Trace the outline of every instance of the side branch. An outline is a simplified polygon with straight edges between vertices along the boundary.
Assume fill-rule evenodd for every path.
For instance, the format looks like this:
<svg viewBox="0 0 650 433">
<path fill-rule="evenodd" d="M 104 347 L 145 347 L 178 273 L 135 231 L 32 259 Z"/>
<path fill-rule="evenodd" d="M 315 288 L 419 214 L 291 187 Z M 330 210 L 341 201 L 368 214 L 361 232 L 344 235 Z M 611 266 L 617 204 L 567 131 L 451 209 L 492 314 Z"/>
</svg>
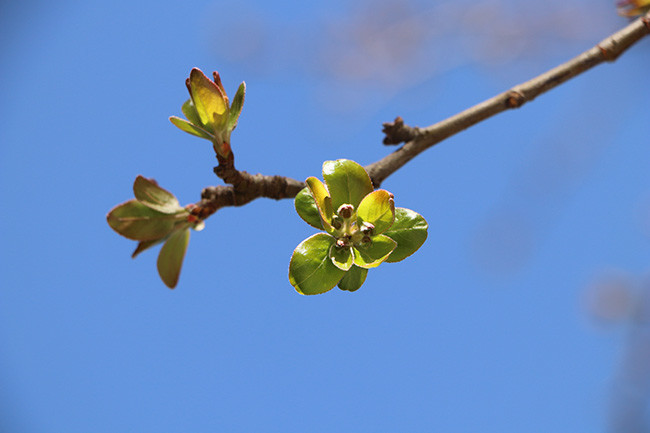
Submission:
<svg viewBox="0 0 650 433">
<path fill-rule="evenodd" d="M 239 190 L 232 186 L 214 186 L 203 188 L 201 195 L 201 201 L 196 204 L 199 209 L 197 216 L 203 219 L 205 219 L 222 207 L 231 206 L 242 206 L 257 198 L 262 197 L 271 198 L 276 200 L 295 197 L 299 191 L 306 186 L 303 182 L 282 176 L 267 176 L 259 174 L 254 175 L 244 172 L 240 172 L 247 180 L 249 187 L 243 190 Z"/>
<path fill-rule="evenodd" d="M 380 160 L 365 167 L 371 178 L 375 187 L 379 187 L 384 180 L 420 153 L 451 136 L 503 111 L 520 107 L 545 92 L 605 61 L 613 62 L 632 45 L 650 33 L 650 11 L 646 15 L 636 20 L 590 49 L 569 61 L 509 90 L 465 110 L 447 119 L 425 128 L 412 127 L 405 125 L 399 116 L 393 123 L 384 124 L 385 144 L 397 144 L 405 142 L 403 146 Z M 220 165 L 214 168 L 215 173 L 229 185 L 223 186 L 207 187 L 202 191 L 201 198 L 192 213 L 203 220 L 224 206 L 242 206 L 259 197 L 264 197 L 276 199 L 293 198 L 305 186 L 304 182 L 281 176 L 252 175 L 235 169 L 233 156 L 231 152 L 228 158 L 217 156 Z"/>
<path fill-rule="evenodd" d="M 389 145 L 396 145 L 401 143 L 410 141 L 418 137 L 422 132 L 421 128 L 405 125 L 403 120 L 399 115 L 393 122 L 383 123 L 383 130 L 385 137 L 382 144 Z"/>
<path fill-rule="evenodd" d="M 234 156 L 231 151 L 227 159 L 217 155 L 219 165 L 213 169 L 216 175 L 231 185 L 225 186 L 215 186 L 204 188 L 201 194 L 201 201 L 197 203 L 192 213 L 201 219 L 205 219 L 214 213 L 220 208 L 227 206 L 242 206 L 259 197 L 271 198 L 276 200 L 295 197 L 298 192 L 305 187 L 305 183 L 294 179 L 282 176 L 268 176 L 260 174 L 252 175 L 244 171 L 238 171 L 234 166 Z"/>
<path fill-rule="evenodd" d="M 384 139 L 384 143 L 396 143 L 401 137 L 388 135 L 394 132 L 414 131 L 415 133 L 408 137 L 405 145 L 378 161 L 366 166 L 375 186 L 379 186 L 386 178 L 404 165 L 418 154 L 451 136 L 503 111 L 520 107 L 543 93 L 605 61 L 614 61 L 633 44 L 650 33 L 650 13 L 634 21 L 626 27 L 601 42 L 594 47 L 569 61 L 511 89 L 438 123 L 425 128 L 412 128 L 404 125 L 399 116 L 394 123 L 383 125 L 388 136 Z"/>
</svg>

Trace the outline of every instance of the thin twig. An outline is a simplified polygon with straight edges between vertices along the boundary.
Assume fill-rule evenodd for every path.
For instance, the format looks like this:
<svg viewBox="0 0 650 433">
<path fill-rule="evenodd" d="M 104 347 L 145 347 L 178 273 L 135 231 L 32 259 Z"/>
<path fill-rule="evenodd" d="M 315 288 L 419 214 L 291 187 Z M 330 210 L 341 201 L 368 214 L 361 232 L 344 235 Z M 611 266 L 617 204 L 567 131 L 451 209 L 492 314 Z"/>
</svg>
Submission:
<svg viewBox="0 0 650 433">
<path fill-rule="evenodd" d="M 567 62 L 509 90 L 465 110 L 447 119 L 425 128 L 416 128 L 405 125 L 399 116 L 394 123 L 384 124 L 388 142 L 396 144 L 406 141 L 404 145 L 389 155 L 365 167 L 377 188 L 385 179 L 423 151 L 448 138 L 486 119 L 509 109 L 518 108 L 549 90 L 603 62 L 611 62 L 615 60 L 632 45 L 650 33 L 650 11 L 646 15 L 632 22 L 626 27 L 610 36 L 592 48 Z M 215 173 L 231 186 L 206 187 L 202 192 L 202 200 L 196 204 L 200 216 L 203 220 L 223 206 L 240 206 L 260 197 L 277 199 L 292 198 L 305 186 L 304 182 L 281 176 L 250 175 L 249 173 L 237 171 L 234 166 L 234 159 L 232 155 L 228 160 L 219 157 L 219 166 L 215 168 Z"/>
<path fill-rule="evenodd" d="M 436 124 L 418 130 L 418 134 L 403 146 L 380 160 L 366 167 L 375 185 L 379 186 L 387 177 L 420 153 L 451 136 L 503 111 L 520 107 L 545 92 L 605 61 L 613 62 L 633 44 L 650 33 L 650 13 L 634 21 L 626 27 L 607 38 L 592 48 L 567 62 L 552 69 L 532 79 Z"/>
<path fill-rule="evenodd" d="M 411 141 L 418 137 L 422 132 L 421 128 L 405 125 L 403 119 L 399 116 L 392 122 L 383 123 L 383 128 L 382 132 L 386 135 L 382 143 L 386 145 L 395 145 Z"/>
<path fill-rule="evenodd" d="M 204 220 L 222 207 L 231 206 L 242 206 L 257 198 L 263 197 L 275 199 L 294 198 L 299 191 L 305 187 L 305 183 L 294 179 L 282 176 L 269 176 L 260 174 L 252 175 L 244 171 L 238 171 L 234 165 L 234 155 L 231 151 L 228 158 L 217 156 L 219 164 L 214 170 L 215 174 L 229 185 L 215 186 L 204 188 L 201 194 L 201 201 L 197 203 L 192 213 L 199 218 Z"/>
</svg>

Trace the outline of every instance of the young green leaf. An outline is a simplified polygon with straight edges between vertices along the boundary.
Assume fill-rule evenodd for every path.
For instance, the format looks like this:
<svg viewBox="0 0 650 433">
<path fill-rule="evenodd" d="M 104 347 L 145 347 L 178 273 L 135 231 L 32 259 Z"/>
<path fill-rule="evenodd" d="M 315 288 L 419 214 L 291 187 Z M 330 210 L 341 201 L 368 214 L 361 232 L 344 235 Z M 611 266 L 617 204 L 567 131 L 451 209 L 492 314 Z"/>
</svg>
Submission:
<svg viewBox="0 0 650 433">
<path fill-rule="evenodd" d="M 133 188 L 135 197 L 139 202 L 156 211 L 166 214 L 175 214 L 186 210 L 182 207 L 181 207 L 176 197 L 168 191 L 158 186 L 156 182 L 150 179 L 145 178 L 141 175 L 137 175 Z"/>
<path fill-rule="evenodd" d="M 137 257 L 140 253 L 166 240 L 168 238 L 164 238 L 146 241 L 140 241 L 138 244 L 131 257 L 133 258 Z"/>
<path fill-rule="evenodd" d="M 188 121 L 193 124 L 199 127 L 203 125 L 202 124 L 199 116 L 195 106 L 191 98 L 183 103 L 182 107 L 182 111 Z"/>
<path fill-rule="evenodd" d="M 326 188 L 320 180 L 314 177 L 309 177 L 306 181 L 311 194 L 318 208 L 323 228 L 330 234 L 333 230 L 331 222 L 334 212 L 332 206 L 332 201 Z"/>
<path fill-rule="evenodd" d="M 224 101 L 227 108 L 229 105 L 229 100 L 219 74 L 217 71 L 213 71 L 213 80 L 218 87 L 221 91 L 221 93 L 224 97 Z"/>
<path fill-rule="evenodd" d="M 245 82 L 242 82 L 239 87 L 232 101 L 229 117 L 228 124 L 228 129 L 233 130 L 236 126 L 243 107 L 245 97 L 246 87 Z"/>
<path fill-rule="evenodd" d="M 292 285 L 302 294 L 314 294 L 329 291 L 336 283 L 342 290 L 355 291 L 364 283 L 368 269 L 376 267 L 384 261 L 398 261 L 411 254 L 420 247 L 426 238 L 427 223 L 418 213 L 402 208 L 395 208 L 392 194 L 384 190 L 373 191 L 371 179 L 363 167 L 352 161 L 342 159 L 334 161 L 327 161 L 322 165 L 325 184 L 313 176 L 306 180 L 307 187 L 298 193 L 294 202 L 299 216 L 308 223 L 327 232 L 312 236 L 299 245 L 293 253 L 290 265 L 289 278 Z"/>
<path fill-rule="evenodd" d="M 190 229 L 182 229 L 173 233 L 165 243 L 161 249 L 158 257 L 157 264 L 159 274 L 162 280 L 169 288 L 173 289 L 177 285 L 190 236 Z"/>
<path fill-rule="evenodd" d="M 374 224 L 373 234 L 377 235 L 383 233 L 392 225 L 395 217 L 395 208 L 392 194 L 385 190 L 377 190 L 364 197 L 359 205 L 357 212 L 358 218 L 363 222 Z"/>
<path fill-rule="evenodd" d="M 339 281 L 338 286 L 341 290 L 348 291 L 352 292 L 358 290 L 362 286 L 365 281 L 368 271 L 367 269 L 361 268 L 357 266 L 353 266 L 349 271 L 345 273 L 344 277 Z"/>
<path fill-rule="evenodd" d="M 323 233 L 318 233 L 304 240 L 294 251 L 291 258 L 289 269 L 289 281 L 299 293 L 306 295 L 320 294 L 329 291 L 338 283 L 345 273 L 333 264 L 328 255 L 329 250 L 335 239 L 327 234 Z"/>
<path fill-rule="evenodd" d="M 130 239 L 141 241 L 155 240 L 163 238 L 171 232 L 177 220 L 173 215 L 166 214 L 156 211 L 133 199 L 114 207 L 107 215 L 107 222 L 116 232 Z"/>
<path fill-rule="evenodd" d="M 386 260 L 386 262 L 397 262 L 402 260 L 409 256 L 419 249 L 427 238 L 428 225 L 425 219 L 419 214 L 409 209 L 399 207 L 395 209 L 395 220 L 392 226 L 383 234 L 394 240 L 397 244 L 397 246 Z"/>
<path fill-rule="evenodd" d="M 356 244 L 354 247 L 354 265 L 367 269 L 376 267 L 386 260 L 389 255 L 396 247 L 396 242 L 390 238 L 384 235 L 371 236 L 371 242 L 364 244 Z"/>
<path fill-rule="evenodd" d="M 351 247 L 339 247 L 335 244 L 332 244 L 329 251 L 329 255 L 332 262 L 336 267 L 344 271 L 348 271 L 352 267 L 353 263 L 353 255 Z"/>
<path fill-rule="evenodd" d="M 201 124 L 207 128 L 209 132 L 214 132 L 216 126 L 220 123 L 221 117 L 228 109 L 224 94 L 217 84 L 204 75 L 199 69 L 193 68 L 190 73 L 190 80 L 191 96 L 201 121 Z"/>
<path fill-rule="evenodd" d="M 294 202 L 295 208 L 298 214 L 305 222 L 318 229 L 322 230 L 323 228 L 319 211 L 317 206 L 312 196 L 308 187 L 304 187 L 296 196 Z"/>
<path fill-rule="evenodd" d="M 192 123 L 189 122 L 176 116 L 170 116 L 169 119 L 173 124 L 183 131 L 204 139 L 213 140 L 214 136 L 208 132 Z"/>
<path fill-rule="evenodd" d="M 370 179 L 365 169 L 354 161 L 344 159 L 340 159 L 335 161 L 326 161 L 323 165 L 323 176 L 332 200 L 332 208 L 337 209 L 343 204 L 351 204 L 356 209 L 361 201 L 365 196 L 373 191 L 373 187 Z"/>
</svg>

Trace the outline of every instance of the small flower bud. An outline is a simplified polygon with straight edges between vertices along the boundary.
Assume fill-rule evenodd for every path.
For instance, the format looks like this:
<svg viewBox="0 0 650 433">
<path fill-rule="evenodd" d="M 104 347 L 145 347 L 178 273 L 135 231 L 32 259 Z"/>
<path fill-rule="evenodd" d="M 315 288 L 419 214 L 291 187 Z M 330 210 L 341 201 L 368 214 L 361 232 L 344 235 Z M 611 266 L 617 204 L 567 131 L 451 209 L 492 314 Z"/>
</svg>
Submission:
<svg viewBox="0 0 650 433">
<path fill-rule="evenodd" d="M 349 243 L 347 239 L 345 238 L 340 238 L 336 240 L 336 246 L 339 248 L 348 247 L 349 245 Z"/>
<path fill-rule="evenodd" d="M 337 214 L 341 217 L 345 219 L 349 219 L 352 215 L 354 208 L 352 205 L 348 204 L 342 204 L 337 211 Z"/>
<path fill-rule="evenodd" d="M 363 234 L 368 236 L 372 236 L 374 229 L 375 228 L 373 224 L 366 222 L 364 222 L 360 230 Z"/>
</svg>

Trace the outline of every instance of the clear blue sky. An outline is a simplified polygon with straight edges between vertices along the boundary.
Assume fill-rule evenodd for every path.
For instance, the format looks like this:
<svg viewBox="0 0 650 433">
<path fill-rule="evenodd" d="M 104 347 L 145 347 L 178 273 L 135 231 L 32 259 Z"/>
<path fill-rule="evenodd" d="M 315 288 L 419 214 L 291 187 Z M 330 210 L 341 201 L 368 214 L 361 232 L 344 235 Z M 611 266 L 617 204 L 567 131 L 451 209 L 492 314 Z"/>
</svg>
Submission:
<svg viewBox="0 0 650 433">
<path fill-rule="evenodd" d="M 202 187 L 221 183 L 213 174 L 214 157 L 209 143 L 182 133 L 168 122 L 187 97 L 184 80 L 192 67 L 219 71 L 230 94 L 243 79 L 248 85 L 247 100 L 232 142 L 239 169 L 302 178 L 319 174 L 324 159 L 348 158 L 367 165 L 393 150 L 382 146 L 381 123 L 400 115 L 409 123 L 425 127 L 575 56 L 625 24 L 609 1 L 505 2 L 397 2 L 291 1 L 284 2 L 142 1 L 31 1 L 0 5 L 0 189 L 3 198 L 0 309 L 0 432 L 429 432 L 605 432 L 611 400 L 627 339 L 626 326 L 596 326 L 583 305 L 587 290 L 612 269 L 639 283 L 650 271 L 650 211 L 648 78 L 650 39 L 642 41 L 614 64 L 601 66 L 515 112 L 504 113 L 425 152 L 384 182 L 399 206 L 418 210 L 430 223 L 428 242 L 410 259 L 371 271 L 363 288 L 352 294 L 336 290 L 314 297 L 298 296 L 287 280 L 291 250 L 314 231 L 294 213 L 292 201 L 258 200 L 243 208 L 226 208 L 209 219 L 205 231 L 193 234 L 178 288 L 168 290 L 157 277 L 154 250 L 130 259 L 134 243 L 116 235 L 105 223 L 107 210 L 132 196 L 132 182 L 138 174 L 154 178 L 184 203 L 197 202 Z"/>
</svg>

